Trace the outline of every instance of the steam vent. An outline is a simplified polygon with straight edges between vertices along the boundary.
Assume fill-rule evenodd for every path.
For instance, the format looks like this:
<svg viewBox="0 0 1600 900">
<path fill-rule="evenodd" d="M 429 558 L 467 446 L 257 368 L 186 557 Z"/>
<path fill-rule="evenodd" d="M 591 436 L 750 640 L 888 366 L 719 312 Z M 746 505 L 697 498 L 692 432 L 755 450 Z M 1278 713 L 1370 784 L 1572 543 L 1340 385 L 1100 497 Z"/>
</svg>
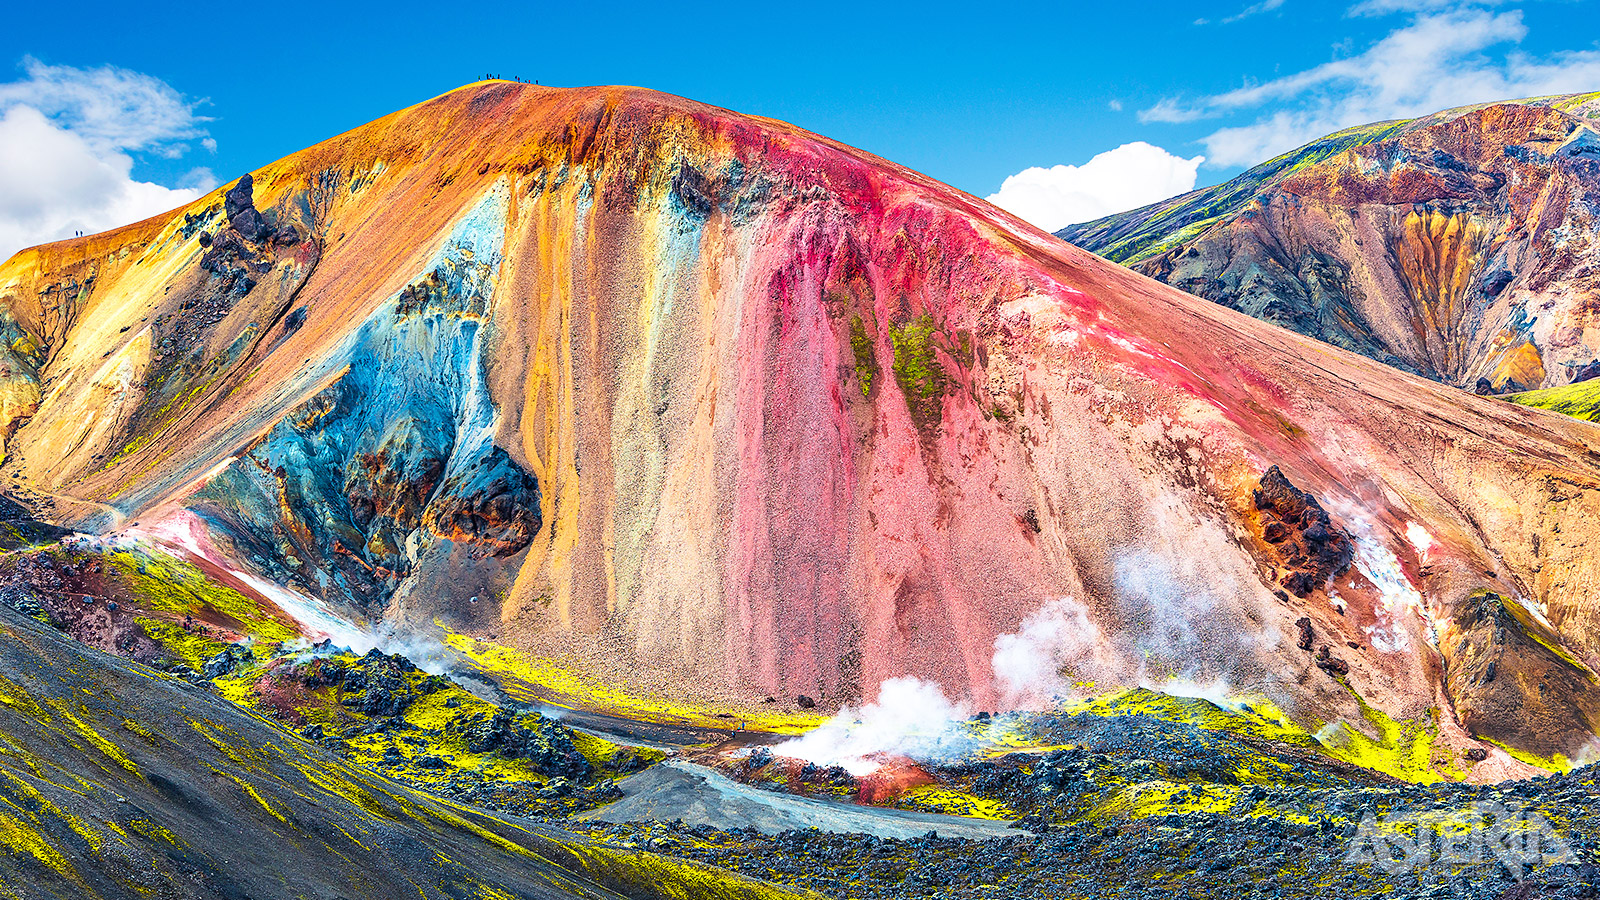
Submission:
<svg viewBox="0 0 1600 900">
<path fill-rule="evenodd" d="M 1596 94 L 1485 104 L 1336 133 L 1215 186 L 1067 229 L 1062 238 L 910 169 L 792 126 L 634 87 L 556 88 L 494 78 L 453 90 L 231 179 L 175 210 L 123 227 L 24 249 L 0 265 L 0 897 L 213 898 L 1594 897 L 1600 701 L 1600 451 L 1587 378 L 1600 373 L 1595 215 L 1600 199 Z"/>
</svg>

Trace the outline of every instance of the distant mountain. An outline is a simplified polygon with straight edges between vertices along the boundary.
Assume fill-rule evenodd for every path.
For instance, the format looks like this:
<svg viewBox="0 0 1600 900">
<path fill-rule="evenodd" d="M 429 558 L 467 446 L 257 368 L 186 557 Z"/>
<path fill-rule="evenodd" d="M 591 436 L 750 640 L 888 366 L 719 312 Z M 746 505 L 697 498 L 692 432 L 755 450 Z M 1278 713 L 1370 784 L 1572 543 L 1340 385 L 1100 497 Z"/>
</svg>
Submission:
<svg viewBox="0 0 1600 900">
<path fill-rule="evenodd" d="M 1499 393 L 1566 385 L 1600 355 L 1600 94 L 1582 94 L 1464 107 L 1420 118 L 1347 129 L 1268 161 L 1223 184 L 1057 232 L 1065 240 L 1196 295 L 1408 371 L 1461 387 Z"/>
<path fill-rule="evenodd" d="M 298 609 L 311 603 L 374 627 L 439 636 L 487 661 L 524 660 L 529 681 L 556 680 L 601 707 L 644 695 L 661 711 L 697 702 L 750 714 L 871 697 L 886 679 L 913 675 L 985 709 L 1134 684 L 1267 692 L 1311 731 L 1343 720 L 1375 742 L 1401 735 L 1378 711 L 1437 741 L 1445 769 L 1473 749 L 1500 775 L 1519 765 L 1482 737 L 1543 761 L 1575 756 L 1600 730 L 1600 585 L 1592 575 L 1600 512 L 1600 434 L 1587 424 L 1452 390 L 1217 306 L 1071 247 L 978 200 L 894 164 L 790 126 L 631 87 L 563 89 L 490 81 L 453 91 L 261 168 L 181 210 L 112 232 L 25 250 L 0 267 L 0 409 L 8 488 L 55 524 L 162 539 Z M 1288 189 L 1301 181 L 1361 191 L 1368 157 L 1504 119 L 1506 190 L 1537 227 L 1526 247 L 1567 246 L 1547 221 L 1578 195 L 1539 193 L 1590 164 L 1573 116 L 1549 107 L 1499 105 L 1290 171 L 1258 198 L 1267 212 L 1314 205 Z M 1397 166 L 1393 191 L 1478 195 L 1494 180 L 1443 156 Z M 1526 296 L 1533 273 L 1511 264 L 1502 298 Z M 1436 244 L 1419 239 L 1394 250 L 1423 255 Z M 1365 214 L 1322 203 L 1322 218 Z M 1378 204 L 1374 221 L 1412 215 Z"/>
</svg>

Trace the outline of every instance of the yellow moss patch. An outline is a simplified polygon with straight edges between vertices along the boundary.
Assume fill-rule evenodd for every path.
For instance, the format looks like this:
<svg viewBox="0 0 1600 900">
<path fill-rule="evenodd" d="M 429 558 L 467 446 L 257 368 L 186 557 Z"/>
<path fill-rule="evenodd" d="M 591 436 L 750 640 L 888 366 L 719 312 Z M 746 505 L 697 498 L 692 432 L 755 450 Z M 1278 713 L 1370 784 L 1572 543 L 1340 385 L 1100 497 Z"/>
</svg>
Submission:
<svg viewBox="0 0 1600 900">
<path fill-rule="evenodd" d="M 1115 792 L 1091 814 L 1090 818 L 1110 815 L 1131 818 L 1145 818 L 1173 814 L 1206 813 L 1227 814 L 1240 804 L 1242 790 L 1236 786 L 1209 784 L 1194 785 L 1160 781 L 1152 781 L 1127 786 Z"/>
<path fill-rule="evenodd" d="M 37 789 L 22 778 L 12 772 L 0 770 L 15 793 L 27 798 L 31 812 L 17 808 L 17 813 L 27 815 L 38 823 L 40 813 L 47 813 L 64 823 L 75 833 L 84 840 L 92 851 L 99 852 L 102 842 L 102 836 L 81 820 L 62 809 L 46 797 Z"/>
<path fill-rule="evenodd" d="M 137 766 L 123 754 L 121 750 L 72 713 L 63 700 L 53 699 L 49 705 L 64 718 L 72 723 L 77 732 L 105 755 L 136 776 L 141 774 Z"/>
<path fill-rule="evenodd" d="M 630 895 L 663 900 L 793 900 L 797 898 L 821 900 L 822 895 L 803 889 L 779 886 L 751 879 L 703 864 L 646 852 L 597 846 L 570 845 L 565 848 L 583 869 L 605 883 L 619 888 Z"/>
<path fill-rule="evenodd" d="M 254 691 L 255 676 L 235 676 L 212 680 L 213 686 L 219 695 L 235 705 L 246 708 L 253 708 L 259 698 Z"/>
<path fill-rule="evenodd" d="M 895 805 L 904 808 L 935 812 L 944 814 L 1000 821 L 1011 821 L 1020 818 L 1020 814 L 998 800 L 983 798 L 941 785 L 924 785 L 908 791 L 897 798 Z"/>
<path fill-rule="evenodd" d="M 1575 384 L 1507 395 L 1503 399 L 1521 405 L 1549 410 L 1580 419 L 1591 421 L 1600 421 L 1600 379 L 1592 379 Z"/>
<path fill-rule="evenodd" d="M 171 622 L 147 617 L 136 617 L 135 621 L 149 638 L 155 641 L 175 660 L 198 672 L 207 660 L 226 648 L 227 644 L 219 640 L 190 632 Z"/>
<path fill-rule="evenodd" d="M 1204 699 L 1173 697 L 1140 688 L 1079 702 L 1064 708 L 1067 713 L 1081 712 L 1102 715 L 1123 715 L 1141 713 L 1168 721 L 1318 750 L 1338 760 L 1415 783 L 1433 783 L 1465 777 L 1448 755 L 1436 751 L 1437 728 L 1433 722 L 1398 721 L 1366 703 L 1354 690 L 1349 691 L 1362 710 L 1363 719 L 1373 734 L 1343 722 L 1323 725 L 1315 735 L 1293 722 L 1275 704 L 1264 698 L 1243 699 L 1224 708 Z M 1260 755 L 1251 770 L 1236 772 L 1241 781 L 1268 784 L 1290 769 L 1283 763 Z"/>
<path fill-rule="evenodd" d="M 64 877 L 73 878 L 74 874 L 63 855 L 33 828 L 0 810 L 0 842 L 14 852 L 27 854 Z"/>
<path fill-rule="evenodd" d="M 1516 759 L 1529 765 L 1554 773 L 1564 774 L 1572 771 L 1575 767 L 1571 760 L 1561 754 L 1556 754 L 1551 757 L 1542 757 L 1525 750 L 1519 749 L 1488 738 L 1480 738 L 1504 751 Z"/>
<path fill-rule="evenodd" d="M 213 767 L 213 771 L 228 778 L 236 783 L 246 795 L 252 799 L 270 815 L 282 823 L 288 824 L 287 818 L 269 803 L 252 785 L 235 775 L 218 770 Z"/>
<path fill-rule="evenodd" d="M 1321 729 L 1317 736 L 1320 744 L 1330 755 L 1340 760 L 1411 782 L 1428 784 L 1460 778 L 1460 772 L 1447 770 L 1444 775 L 1436 768 L 1434 746 L 1437 735 L 1434 723 L 1396 720 L 1370 705 L 1352 690 L 1351 694 L 1360 706 L 1364 720 L 1376 731 L 1377 737 L 1373 737 L 1345 722 L 1334 723 Z"/>
<path fill-rule="evenodd" d="M 561 706 L 602 711 L 641 721 L 687 724 L 705 728 L 728 729 L 732 720 L 720 716 L 730 710 L 629 694 L 546 660 L 537 659 L 520 651 L 460 634 L 446 632 L 444 643 L 464 655 L 485 672 L 513 680 L 502 684 L 508 692 L 524 701 L 542 701 Z M 799 734 L 813 729 L 825 721 L 825 716 L 782 712 L 748 714 L 736 713 L 748 730 L 781 734 Z"/>
<path fill-rule="evenodd" d="M 124 718 L 121 725 L 124 729 L 137 736 L 149 745 L 154 746 L 157 741 L 156 735 L 138 723 L 130 719 Z"/>
<path fill-rule="evenodd" d="M 615 768 L 620 754 L 629 753 L 651 765 L 666 758 L 666 753 L 660 750 L 644 747 L 624 747 L 602 737 L 575 729 L 569 729 L 571 738 L 576 749 L 598 770 L 604 772 Z"/>
<path fill-rule="evenodd" d="M 1165 721 L 1188 724 L 1217 731 L 1245 734 L 1257 738 L 1296 744 L 1308 744 L 1312 742 L 1308 733 L 1288 719 L 1285 714 L 1266 698 L 1243 698 L 1225 707 L 1204 699 L 1173 696 L 1141 688 L 1134 688 L 1070 704 L 1061 709 L 1067 714 L 1086 713 L 1103 716 L 1143 714 Z"/>
<path fill-rule="evenodd" d="M 129 819 L 128 828 L 147 839 L 163 841 L 172 845 L 182 847 L 182 842 L 178 837 L 166 828 L 148 819 L 142 818 Z"/>
<path fill-rule="evenodd" d="M 149 611 L 169 613 L 176 616 L 189 615 L 204 618 L 209 613 L 219 614 L 239 623 L 248 634 L 262 641 L 281 642 L 300 636 L 296 628 L 265 610 L 259 603 L 240 593 L 210 580 L 196 567 L 173 557 L 158 553 L 146 554 L 119 550 L 105 556 L 108 561 L 128 587 L 136 604 Z"/>
</svg>

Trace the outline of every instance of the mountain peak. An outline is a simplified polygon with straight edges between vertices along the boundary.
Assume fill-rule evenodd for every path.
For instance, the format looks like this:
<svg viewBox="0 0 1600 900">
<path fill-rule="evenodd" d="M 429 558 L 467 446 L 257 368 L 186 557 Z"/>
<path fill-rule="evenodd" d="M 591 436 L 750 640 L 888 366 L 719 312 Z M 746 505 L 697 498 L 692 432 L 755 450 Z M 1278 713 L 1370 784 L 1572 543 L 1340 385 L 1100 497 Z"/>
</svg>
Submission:
<svg viewBox="0 0 1600 900">
<path fill-rule="evenodd" d="M 493 81 L 455 90 L 268 165 L 173 214 L 98 239 L 22 253 L 0 269 L 7 355 L 0 417 L 13 484 L 56 522 L 158 539 L 326 621 L 450 639 L 566 691 L 607 686 L 566 703 L 688 705 L 750 713 L 789 696 L 835 706 L 911 676 L 985 708 L 1026 705 L 1076 688 L 1193 683 L 1266 693 L 1305 722 L 1361 721 L 1367 704 L 1397 719 L 1425 718 L 1442 690 L 1440 629 L 1481 612 L 1480 591 L 1545 611 L 1539 637 L 1565 648 L 1548 665 L 1600 665 L 1587 556 L 1573 539 L 1600 521 L 1600 443 L 1589 429 L 1430 383 L 1222 308 L 1084 253 L 929 178 L 795 128 L 633 88 L 555 88 Z M 1594 735 L 1592 692 L 1575 686 L 1554 700 L 1507 678 L 1471 698 L 1561 723 L 1537 749 L 1571 753 Z M 1439 739 L 1455 749 L 1522 733 L 1449 721 Z"/>
<path fill-rule="evenodd" d="M 1059 236 L 1197 295 L 1400 368 L 1457 386 L 1503 392 L 1561 385 L 1600 356 L 1600 345 L 1584 337 L 1598 283 L 1577 261 L 1595 239 L 1595 214 L 1582 199 L 1597 190 L 1593 160 L 1599 140 L 1600 94 L 1590 93 L 1471 105 L 1413 119 L 1346 129 L 1255 167 L 1227 183 L 1062 231 Z"/>
</svg>

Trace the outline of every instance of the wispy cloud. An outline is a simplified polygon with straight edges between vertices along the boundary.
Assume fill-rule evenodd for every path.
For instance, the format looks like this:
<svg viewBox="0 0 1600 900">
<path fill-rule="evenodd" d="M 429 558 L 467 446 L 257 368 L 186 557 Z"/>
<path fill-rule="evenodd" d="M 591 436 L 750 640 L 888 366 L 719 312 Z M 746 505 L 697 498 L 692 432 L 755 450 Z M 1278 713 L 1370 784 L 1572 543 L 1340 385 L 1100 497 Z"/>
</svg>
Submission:
<svg viewBox="0 0 1600 900">
<path fill-rule="evenodd" d="M 1373 17 L 1405 12 L 1413 13 L 1458 8 L 1470 4 L 1460 0 L 1363 0 L 1349 9 L 1348 14 L 1354 17 Z M 1503 5 L 1501 0 L 1474 0 L 1471 4 L 1482 7 Z"/>
<path fill-rule="evenodd" d="M 182 158 L 196 139 L 213 152 L 216 144 L 204 128 L 209 119 L 195 112 L 199 105 L 154 76 L 110 66 L 90 69 L 48 65 L 28 57 L 24 59 L 24 79 L 0 84 L 0 261 L 28 245 L 126 224 L 191 201 L 217 184 L 209 169 L 197 168 L 189 172 L 177 188 L 134 179 L 132 153 L 147 153 L 169 159 Z"/>
<path fill-rule="evenodd" d="M 1252 165 L 1330 132 L 1355 125 L 1420 115 L 1471 103 L 1594 89 L 1600 82 L 1600 49 L 1574 49 L 1538 58 L 1517 49 L 1528 30 L 1520 10 L 1497 11 L 1482 3 L 1444 3 L 1433 0 L 1371 0 L 1351 9 L 1353 15 L 1407 14 L 1407 21 L 1361 52 L 1272 80 L 1197 99 L 1165 98 L 1137 114 L 1142 122 L 1179 123 L 1253 113 L 1250 123 L 1221 128 L 1202 139 L 1209 163 L 1219 166 Z"/>
<path fill-rule="evenodd" d="M 1238 13 L 1221 20 L 1223 24 L 1230 24 L 1252 16 L 1278 9 L 1284 5 L 1285 0 L 1261 0 L 1261 1 L 1248 6 L 1243 9 Z"/>
</svg>

